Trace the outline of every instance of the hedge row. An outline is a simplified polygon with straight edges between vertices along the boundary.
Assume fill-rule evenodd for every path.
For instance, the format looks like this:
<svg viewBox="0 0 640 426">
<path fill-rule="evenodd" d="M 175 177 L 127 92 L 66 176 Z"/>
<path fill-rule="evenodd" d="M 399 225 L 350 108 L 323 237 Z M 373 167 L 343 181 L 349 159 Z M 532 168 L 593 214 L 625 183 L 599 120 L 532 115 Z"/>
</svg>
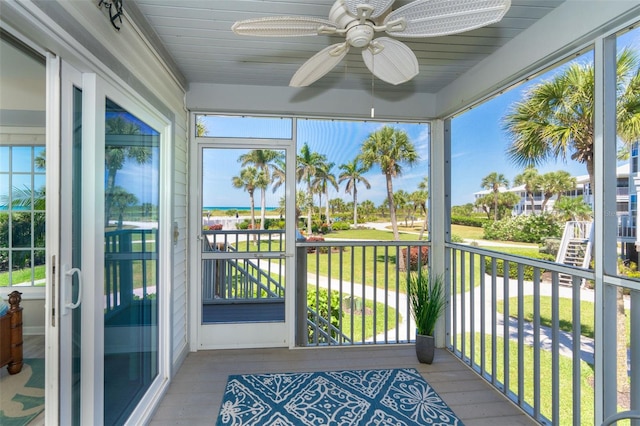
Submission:
<svg viewBox="0 0 640 426">
<path fill-rule="evenodd" d="M 555 261 L 555 256 L 543 253 L 539 253 L 537 254 L 527 254 L 527 257 L 540 260 L 546 260 Z M 523 280 L 533 280 L 534 274 L 534 266 L 524 266 L 523 271 Z M 518 263 L 514 262 L 509 262 L 509 277 L 513 279 L 518 277 Z M 496 275 L 500 277 L 504 276 L 504 260 L 496 260 Z M 492 258 L 486 256 L 485 261 L 485 269 L 486 273 L 491 273 L 492 269 Z M 546 271 L 540 268 L 540 274 Z"/>
<path fill-rule="evenodd" d="M 484 224 L 489 222 L 489 219 L 480 217 L 464 216 L 451 216 L 451 224 L 462 225 L 466 226 L 479 227 L 483 227 Z"/>
</svg>

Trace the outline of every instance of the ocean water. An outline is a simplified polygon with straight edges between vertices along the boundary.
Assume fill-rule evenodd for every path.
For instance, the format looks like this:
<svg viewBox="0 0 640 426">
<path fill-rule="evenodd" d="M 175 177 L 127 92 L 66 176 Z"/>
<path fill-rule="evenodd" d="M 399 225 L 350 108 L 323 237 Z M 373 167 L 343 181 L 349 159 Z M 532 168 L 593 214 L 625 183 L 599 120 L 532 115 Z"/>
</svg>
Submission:
<svg viewBox="0 0 640 426">
<path fill-rule="evenodd" d="M 250 211 L 250 207 L 225 206 L 221 207 L 217 206 L 206 206 L 201 209 L 205 212 L 209 210 L 219 210 L 224 211 L 231 210 L 246 211 Z M 267 207 L 266 206 L 265 211 L 273 211 L 277 209 L 277 207 Z M 256 211 L 260 211 L 260 207 L 256 205 L 255 209 Z"/>
</svg>

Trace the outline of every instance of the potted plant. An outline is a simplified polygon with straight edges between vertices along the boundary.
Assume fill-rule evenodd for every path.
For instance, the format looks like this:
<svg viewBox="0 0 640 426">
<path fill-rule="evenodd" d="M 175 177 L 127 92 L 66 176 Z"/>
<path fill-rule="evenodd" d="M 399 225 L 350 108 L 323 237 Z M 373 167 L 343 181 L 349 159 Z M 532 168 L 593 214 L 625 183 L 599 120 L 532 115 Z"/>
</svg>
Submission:
<svg viewBox="0 0 640 426">
<path fill-rule="evenodd" d="M 441 276 L 432 277 L 430 274 L 419 271 L 408 274 L 407 280 L 411 312 L 416 324 L 416 352 L 419 362 L 424 363 L 431 364 L 433 360 L 435 345 L 433 334 L 435 325 L 445 306 L 443 280 Z"/>
</svg>

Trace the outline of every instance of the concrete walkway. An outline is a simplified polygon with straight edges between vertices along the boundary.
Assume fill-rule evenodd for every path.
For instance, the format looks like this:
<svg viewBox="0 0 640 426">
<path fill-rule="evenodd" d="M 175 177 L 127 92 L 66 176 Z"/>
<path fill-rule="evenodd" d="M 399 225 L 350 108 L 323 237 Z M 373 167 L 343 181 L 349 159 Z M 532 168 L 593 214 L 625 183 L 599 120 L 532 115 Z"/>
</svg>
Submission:
<svg viewBox="0 0 640 426">
<path fill-rule="evenodd" d="M 474 330 L 471 330 L 472 319 L 470 314 L 471 292 L 465 293 L 464 300 L 466 309 L 464 327 L 465 332 L 479 332 L 483 320 L 485 332 L 491 335 L 493 328 L 493 324 L 491 288 L 489 284 L 485 290 L 485 319 L 480 318 L 481 288 L 477 287 L 473 290 L 475 303 L 473 320 Z M 390 306 L 395 309 L 399 307 L 402 319 L 401 324 L 396 328 L 400 330 L 400 340 L 415 336 L 415 324 L 412 318 L 407 318 L 407 296 L 402 293 L 388 292 L 386 297 Z M 558 330 L 558 345 L 560 354 L 567 357 L 573 357 L 573 334 Z M 592 339 L 581 335 L 580 348 L 581 359 L 590 364 L 594 364 L 594 343 Z M 541 349 L 551 351 L 553 347 L 553 339 L 551 327 L 541 326 L 539 330 L 539 344 Z M 525 321 L 523 325 L 523 338 L 525 344 L 533 345 L 535 336 L 533 323 Z M 495 313 L 496 335 L 504 338 L 505 332 L 505 320 L 503 314 Z M 509 317 L 507 327 L 509 338 L 514 340 L 518 338 L 518 320 Z M 369 222 L 361 225 L 365 227 L 390 232 L 391 222 Z M 531 245 L 523 245 L 481 241 L 478 245 L 488 247 L 531 247 Z M 308 274 L 308 282 L 315 283 L 318 279 L 318 285 L 323 288 L 329 288 L 327 277 L 317 277 L 313 274 Z M 504 300 L 504 283 L 499 277 L 495 295 L 496 301 Z M 587 289 L 580 289 L 580 298 L 585 301 L 594 302 L 594 291 Z M 508 293 L 510 297 L 518 296 L 518 281 L 511 279 L 508 285 Z M 540 282 L 540 296 L 552 296 L 552 284 Z M 573 297 L 572 288 L 559 286 L 559 297 L 569 299 Z M 533 295 L 533 282 L 524 282 L 523 289 L 523 296 Z M 365 286 L 365 299 L 373 300 L 373 287 Z M 458 309 L 456 321 L 458 328 L 457 332 L 462 332 L 462 314 Z M 361 298 L 363 289 L 361 284 L 354 283 L 354 294 Z M 383 289 L 376 289 L 376 295 L 377 301 L 385 301 L 385 293 Z M 332 279 L 331 290 L 338 289 L 340 284 L 338 280 Z M 462 306 L 462 296 L 458 294 L 456 303 L 458 307 Z M 376 341 L 384 341 L 385 337 L 384 333 L 376 336 Z M 395 329 L 386 337 L 390 340 L 395 339 Z M 343 294 L 351 294 L 350 284 L 348 289 L 343 287 Z M 485 283 L 491 283 L 491 275 L 485 275 Z M 408 335 L 406 320 L 410 321 Z M 418 232 L 409 232 L 418 236 Z"/>
</svg>

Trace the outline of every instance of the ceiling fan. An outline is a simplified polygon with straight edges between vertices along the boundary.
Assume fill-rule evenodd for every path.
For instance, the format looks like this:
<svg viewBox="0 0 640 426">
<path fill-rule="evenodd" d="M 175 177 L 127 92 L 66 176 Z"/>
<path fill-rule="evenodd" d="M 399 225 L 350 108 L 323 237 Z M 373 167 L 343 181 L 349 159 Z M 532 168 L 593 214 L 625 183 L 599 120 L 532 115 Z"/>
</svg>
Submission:
<svg viewBox="0 0 640 426">
<path fill-rule="evenodd" d="M 410 80 L 418 74 L 419 68 L 416 56 L 406 44 L 389 37 L 374 37 L 375 33 L 383 31 L 394 37 L 421 38 L 454 34 L 476 29 L 500 21 L 510 7 L 511 0 L 416 0 L 391 12 L 392 0 L 337 0 L 330 9 L 328 20 L 311 17 L 286 16 L 257 18 L 238 21 L 231 27 L 235 34 L 270 37 L 326 35 L 340 35 L 345 37 L 345 41 L 331 45 L 317 53 L 301 66 L 293 76 L 289 85 L 293 87 L 308 86 L 329 72 L 345 57 L 351 47 L 361 48 L 364 62 L 373 75 L 395 86 Z"/>
</svg>

